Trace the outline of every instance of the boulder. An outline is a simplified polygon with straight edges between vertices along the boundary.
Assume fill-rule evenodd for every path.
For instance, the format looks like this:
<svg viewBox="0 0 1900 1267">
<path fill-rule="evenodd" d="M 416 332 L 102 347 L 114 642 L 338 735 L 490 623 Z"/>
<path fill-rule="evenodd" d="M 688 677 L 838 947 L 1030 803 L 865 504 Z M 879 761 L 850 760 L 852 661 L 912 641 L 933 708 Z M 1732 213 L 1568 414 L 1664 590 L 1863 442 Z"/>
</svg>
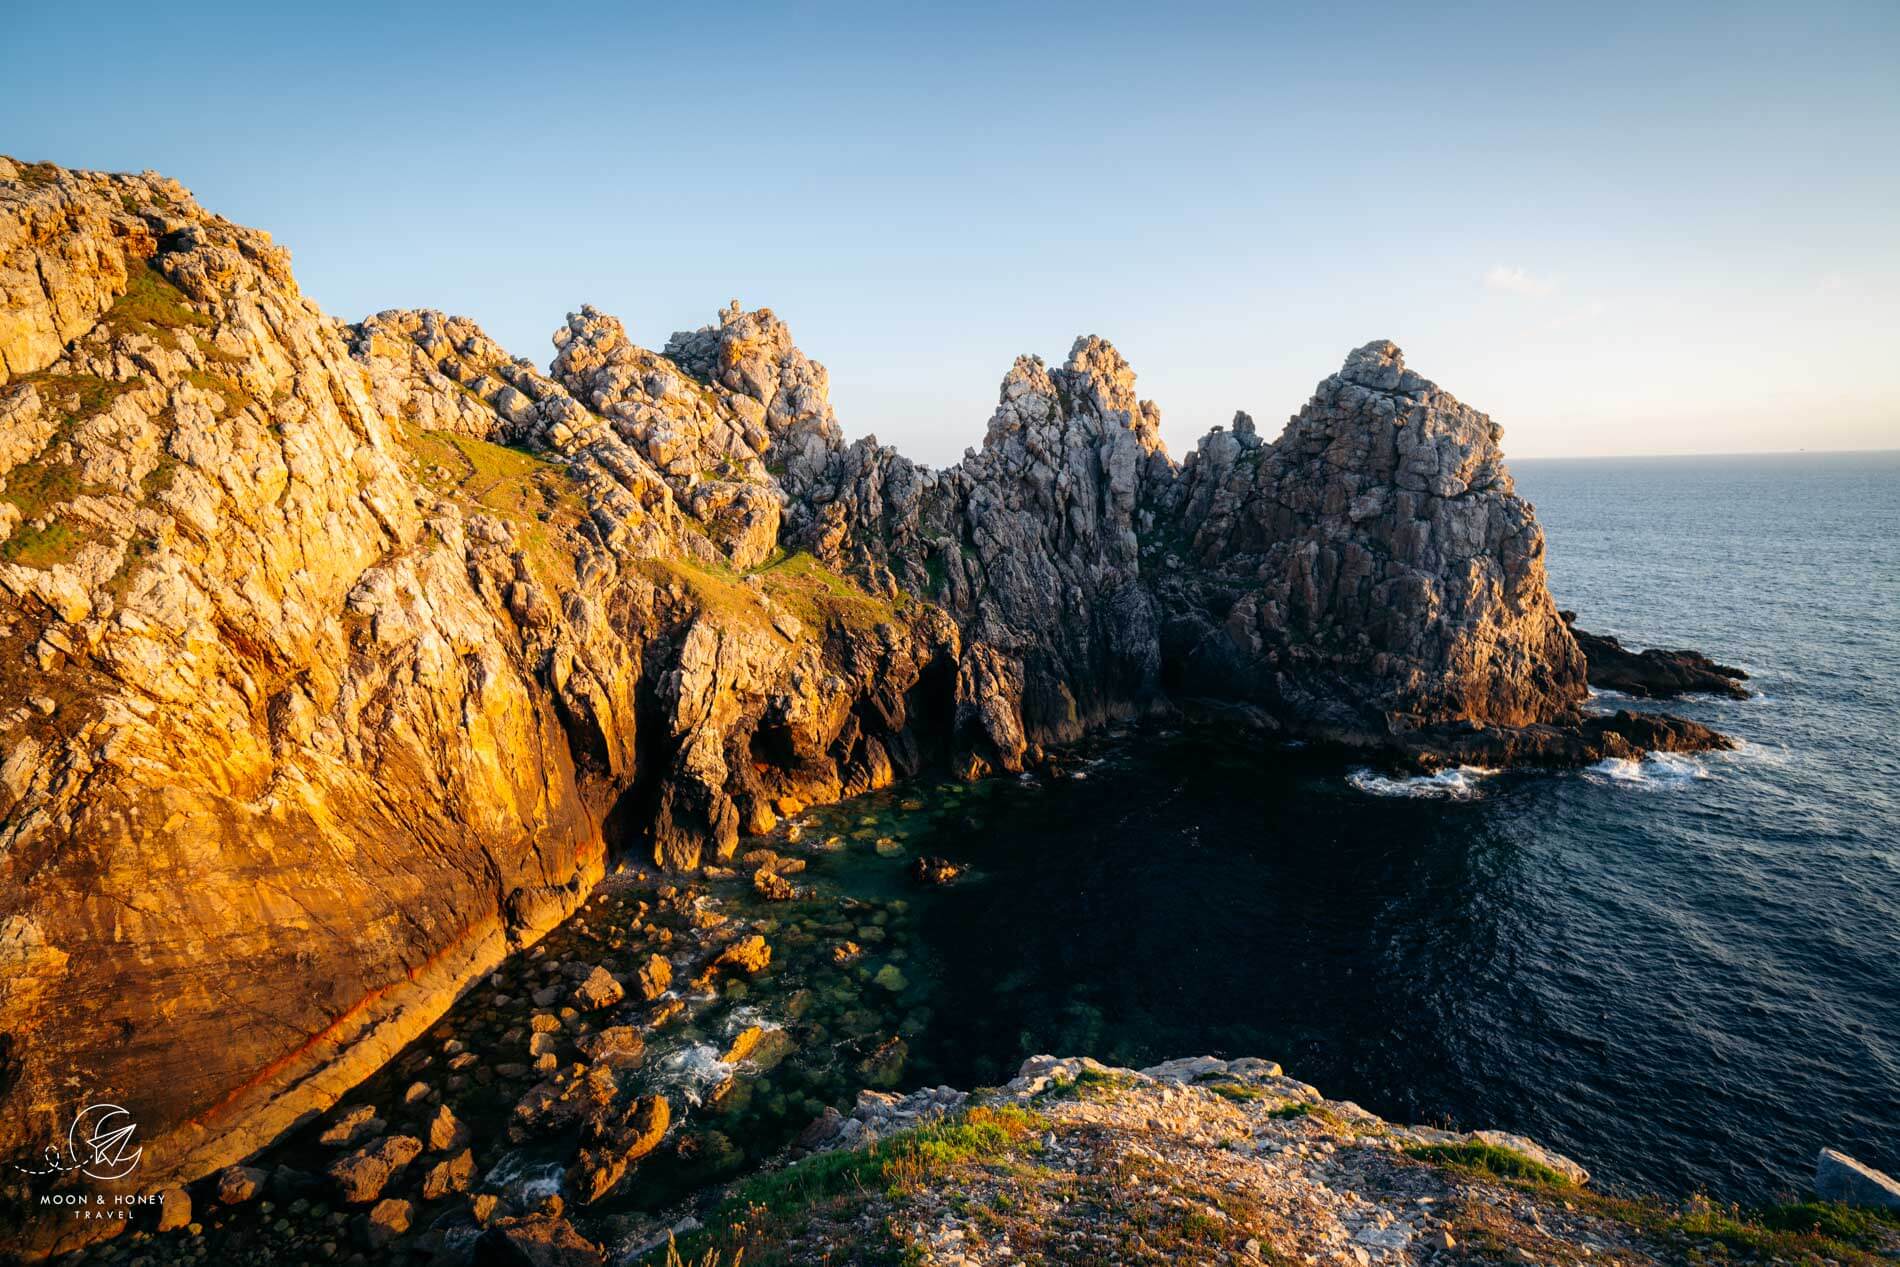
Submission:
<svg viewBox="0 0 1900 1267">
<path fill-rule="evenodd" d="M 160 1195 L 160 1212 L 157 1228 L 160 1233 L 185 1227 L 191 1222 L 192 1204 L 188 1194 L 183 1188 L 173 1187 L 164 1190 Z"/>
<path fill-rule="evenodd" d="M 465 1192 L 472 1184 L 475 1173 L 475 1164 L 472 1149 L 466 1147 L 432 1166 L 425 1176 L 422 1187 L 423 1200 L 435 1201 L 451 1193 Z"/>
<path fill-rule="evenodd" d="M 779 902 L 792 900 L 798 897 L 798 890 L 791 882 L 785 879 L 775 871 L 762 868 L 753 873 L 752 886 L 755 892 L 767 901 Z"/>
<path fill-rule="evenodd" d="M 635 980 L 639 995 L 645 1001 L 651 1002 L 661 997 L 670 988 L 673 974 L 670 962 L 663 956 L 656 953 L 649 956 L 637 971 Z"/>
<path fill-rule="evenodd" d="M 361 1238 L 366 1249 L 375 1252 L 383 1250 L 396 1238 L 409 1230 L 414 1209 L 408 1200 L 385 1199 L 378 1201 L 363 1217 L 363 1222 L 360 1226 Z"/>
<path fill-rule="evenodd" d="M 475 1241 L 472 1262 L 473 1267 L 604 1267 L 605 1255 L 601 1247 L 581 1236 L 565 1218 L 537 1214 L 524 1217 L 504 1219 L 484 1231 Z"/>
<path fill-rule="evenodd" d="M 573 1005 L 583 1011 L 597 1010 L 617 1004 L 624 998 L 625 992 L 620 983 L 602 967 L 595 966 L 581 983 L 575 987 L 572 996 Z"/>
<path fill-rule="evenodd" d="M 250 1201 L 260 1193 L 267 1178 L 267 1172 L 260 1168 L 233 1166 L 220 1173 L 217 1184 L 218 1200 L 225 1205 L 237 1205 Z"/>
<path fill-rule="evenodd" d="M 639 1031 L 631 1026 L 613 1026 L 579 1038 L 577 1045 L 582 1054 L 590 1061 L 628 1067 L 639 1064 L 644 1054 L 644 1041 Z"/>
<path fill-rule="evenodd" d="M 433 1151 L 448 1152 L 463 1148 L 472 1138 L 472 1131 L 458 1119 L 448 1105 L 440 1105 L 430 1120 L 427 1129 L 428 1148 Z"/>
<path fill-rule="evenodd" d="M 356 1105 L 342 1111 L 319 1137 L 321 1143 L 334 1146 L 354 1146 L 364 1140 L 380 1135 L 386 1128 L 384 1121 L 377 1117 L 375 1107 L 368 1105 Z"/>
<path fill-rule="evenodd" d="M 950 883 L 961 873 L 962 867 L 941 857 L 924 855 L 913 860 L 910 867 L 910 875 L 915 882 L 928 886 L 940 886 Z"/>
<path fill-rule="evenodd" d="M 771 948 L 762 936 L 754 934 L 736 941 L 723 949 L 710 965 L 713 970 L 732 969 L 748 974 L 756 974 L 769 965 L 771 958 Z"/>
<path fill-rule="evenodd" d="M 349 1204 L 364 1204 L 376 1199 L 394 1175 L 400 1172 L 423 1151 L 421 1140 L 407 1136 L 389 1136 L 364 1146 L 332 1163 L 327 1172 L 336 1185 L 340 1199 Z"/>
<path fill-rule="evenodd" d="M 584 1204 L 590 1204 L 608 1194 L 619 1183 L 629 1166 L 654 1150 L 663 1139 L 671 1121 L 670 1106 L 664 1095 L 640 1097 L 618 1113 L 601 1111 L 589 1116 L 583 1132 L 583 1145 L 566 1173 L 566 1187 Z"/>
<path fill-rule="evenodd" d="M 1815 1175 L 1816 1193 L 1824 1200 L 1857 1206 L 1900 1212 L 1900 1181 L 1833 1148 L 1822 1148 L 1817 1157 Z"/>
</svg>

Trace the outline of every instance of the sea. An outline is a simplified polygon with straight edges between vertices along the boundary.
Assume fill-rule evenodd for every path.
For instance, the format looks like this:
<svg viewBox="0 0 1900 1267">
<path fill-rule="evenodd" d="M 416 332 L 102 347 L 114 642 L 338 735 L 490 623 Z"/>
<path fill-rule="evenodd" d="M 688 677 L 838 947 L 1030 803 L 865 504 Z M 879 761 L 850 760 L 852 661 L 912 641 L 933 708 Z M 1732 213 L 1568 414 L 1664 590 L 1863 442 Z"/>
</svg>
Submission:
<svg viewBox="0 0 1900 1267">
<path fill-rule="evenodd" d="M 917 935 L 935 970 L 931 1023 L 912 1045 L 911 1081 L 997 1082 L 1028 1053 L 1091 1054 L 1124 1066 L 1201 1053 L 1276 1058 L 1291 1074 L 1394 1120 L 1518 1131 L 1579 1159 L 1607 1189 L 1760 1204 L 1802 1192 L 1824 1145 L 1900 1174 L 1900 452 L 1517 462 L 1511 470 L 1546 531 L 1551 592 L 1583 627 L 1635 646 L 1693 647 L 1748 671 L 1749 698 L 1647 704 L 1599 694 L 1593 707 L 1666 707 L 1739 739 L 1735 753 L 1612 762 L 1563 774 L 1468 769 L 1414 779 L 1206 735 L 1131 734 L 1106 741 L 1076 778 L 1006 784 L 977 821 L 947 823 L 913 846 L 971 863 L 977 876 L 924 907 Z"/>
</svg>

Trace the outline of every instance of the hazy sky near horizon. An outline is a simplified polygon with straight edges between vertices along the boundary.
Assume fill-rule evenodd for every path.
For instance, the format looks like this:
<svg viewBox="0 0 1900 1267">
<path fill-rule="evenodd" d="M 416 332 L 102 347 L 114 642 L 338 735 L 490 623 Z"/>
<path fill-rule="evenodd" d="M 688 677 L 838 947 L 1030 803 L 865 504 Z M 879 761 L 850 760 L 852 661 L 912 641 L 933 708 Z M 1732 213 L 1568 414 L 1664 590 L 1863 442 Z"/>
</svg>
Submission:
<svg viewBox="0 0 1900 1267">
<path fill-rule="evenodd" d="M 1390 337 L 1415 368 L 1502 422 L 1509 456 L 1897 447 L 1900 434 L 1900 3 L 1381 6 L 749 4 L 711 5 L 229 5 L 14 6 L 0 58 L 0 153 L 80 167 L 165 171 L 226 217 L 269 230 L 291 250 L 302 287 L 336 316 L 427 306 L 473 317 L 513 352 L 547 363 L 550 331 L 583 302 L 617 314 L 644 345 L 710 321 L 728 297 L 778 310 L 806 351 L 827 364 L 842 424 L 938 464 L 979 442 L 1002 376 L 1019 352 L 1060 362 L 1077 333 L 1103 334 L 1131 360 L 1177 454 L 1243 407 L 1272 435 L 1354 345 Z"/>
</svg>

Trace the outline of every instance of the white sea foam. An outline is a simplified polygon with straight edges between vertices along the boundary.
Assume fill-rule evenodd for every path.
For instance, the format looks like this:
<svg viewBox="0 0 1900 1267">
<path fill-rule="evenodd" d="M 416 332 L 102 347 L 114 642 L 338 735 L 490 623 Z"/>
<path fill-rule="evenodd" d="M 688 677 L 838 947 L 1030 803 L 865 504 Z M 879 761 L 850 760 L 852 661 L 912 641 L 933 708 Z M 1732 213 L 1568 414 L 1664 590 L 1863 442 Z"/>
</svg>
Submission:
<svg viewBox="0 0 1900 1267">
<path fill-rule="evenodd" d="M 1713 777 L 1703 761 L 1683 754 L 1656 752 L 1640 758 L 1610 758 L 1586 768 L 1583 773 L 1586 779 L 1609 785 L 1634 785 L 1664 787 L 1680 787 Z"/>
<path fill-rule="evenodd" d="M 677 1092 L 690 1104 L 696 1107 L 702 1105 L 706 1095 L 732 1075 L 735 1066 L 719 1059 L 720 1049 L 705 1043 L 695 1043 L 665 1054 L 654 1062 L 654 1084 L 659 1088 Z"/>
<path fill-rule="evenodd" d="M 1359 791 L 1378 796 L 1423 797 L 1459 800 L 1475 799 L 1483 794 L 1482 782 L 1498 771 L 1474 766 L 1462 766 L 1426 775 L 1398 778 L 1383 775 L 1369 768 L 1358 768 L 1348 775 L 1348 783 Z"/>
<path fill-rule="evenodd" d="M 502 1157 L 486 1176 L 485 1186 L 502 1189 L 516 1205 L 531 1209 L 549 1196 L 557 1194 L 561 1189 L 564 1171 L 563 1165 L 555 1162 L 535 1162 L 518 1152 L 509 1152 Z"/>
</svg>

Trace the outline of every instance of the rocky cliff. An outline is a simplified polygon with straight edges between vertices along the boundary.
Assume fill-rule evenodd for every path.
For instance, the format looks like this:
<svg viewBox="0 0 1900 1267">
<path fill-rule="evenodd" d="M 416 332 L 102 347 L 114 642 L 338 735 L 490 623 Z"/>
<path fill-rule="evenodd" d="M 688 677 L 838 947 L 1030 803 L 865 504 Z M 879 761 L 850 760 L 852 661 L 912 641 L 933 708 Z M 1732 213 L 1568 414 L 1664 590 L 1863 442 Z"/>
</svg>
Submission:
<svg viewBox="0 0 1900 1267">
<path fill-rule="evenodd" d="M 738 309 L 652 353 L 591 307 L 568 318 L 547 371 L 507 355 L 470 322 L 422 310 L 338 323 L 300 294 L 281 246 L 200 208 L 175 181 L 0 161 L 0 1146 L 12 1154 L 52 1136 L 83 1099 L 128 1105 L 144 1128 L 143 1183 L 209 1173 L 319 1110 L 431 1022 L 467 982 L 574 910 L 615 851 L 690 869 L 808 803 L 848 797 L 941 759 L 967 775 L 1017 768 L 1106 719 L 1208 703 L 1264 727 L 1424 760 L 1573 760 L 1721 741 L 1694 725 L 1640 716 L 1585 717 L 1585 661 L 1545 591 L 1540 530 L 1503 470 L 1497 425 L 1407 369 L 1390 343 L 1358 349 L 1272 443 L 1243 414 L 1176 465 L 1125 361 L 1103 340 L 1080 338 L 1060 369 L 1026 357 L 1010 369 L 981 448 L 943 472 L 918 466 L 869 438 L 847 443 L 827 400 L 826 377 L 770 311 Z"/>
</svg>

